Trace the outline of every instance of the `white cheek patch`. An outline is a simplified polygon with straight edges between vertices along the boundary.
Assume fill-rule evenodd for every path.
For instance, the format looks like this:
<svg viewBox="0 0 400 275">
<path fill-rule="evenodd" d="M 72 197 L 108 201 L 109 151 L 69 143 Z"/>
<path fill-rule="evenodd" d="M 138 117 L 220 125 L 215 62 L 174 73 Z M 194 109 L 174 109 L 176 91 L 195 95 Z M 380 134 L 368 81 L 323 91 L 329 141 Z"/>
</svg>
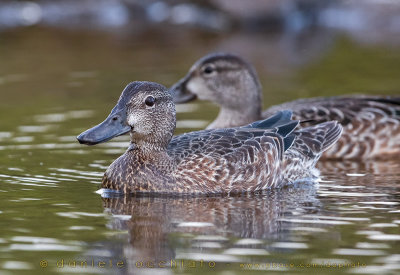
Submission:
<svg viewBox="0 0 400 275">
<path fill-rule="evenodd" d="M 188 82 L 187 89 L 192 93 L 197 95 L 201 94 L 201 91 L 205 89 L 205 86 L 202 81 L 198 78 L 194 78 Z"/>
<path fill-rule="evenodd" d="M 201 100 L 211 100 L 214 98 L 213 93 L 209 90 L 203 79 L 197 78 L 194 79 L 189 81 L 187 85 L 187 89 L 193 94 L 194 94 Z"/>
<path fill-rule="evenodd" d="M 131 127 L 135 125 L 137 123 L 138 119 L 137 115 L 131 114 L 129 114 L 127 119 L 128 125 L 132 126 Z"/>
</svg>

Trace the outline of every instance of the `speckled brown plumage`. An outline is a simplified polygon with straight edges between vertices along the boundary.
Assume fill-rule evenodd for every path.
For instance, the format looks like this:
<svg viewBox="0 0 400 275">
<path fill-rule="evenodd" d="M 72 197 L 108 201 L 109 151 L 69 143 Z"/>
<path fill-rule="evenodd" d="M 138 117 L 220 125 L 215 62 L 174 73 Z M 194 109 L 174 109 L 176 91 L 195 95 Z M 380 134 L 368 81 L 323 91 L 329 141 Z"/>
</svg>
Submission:
<svg viewBox="0 0 400 275">
<path fill-rule="evenodd" d="M 172 137 L 175 126 L 175 110 L 170 93 L 161 85 L 149 82 L 133 82 L 126 87 L 111 114 L 102 124 L 86 131 L 77 138 L 82 143 L 93 144 L 110 139 L 108 132 L 102 125 L 110 125 L 108 120 L 115 118 L 115 114 L 121 114 L 121 108 L 126 108 L 125 125 L 117 126 L 125 129 L 127 124 L 131 129 L 131 144 L 127 151 L 110 165 L 103 178 L 102 188 L 119 190 L 125 193 L 140 192 L 209 194 L 251 192 L 286 185 L 299 180 L 315 179 L 319 174 L 314 167 L 322 152 L 331 146 L 340 136 L 342 127 L 335 122 L 328 122 L 297 131 L 295 129 L 299 122 L 291 119 L 291 111 L 281 111 L 268 119 L 255 122 L 246 126 L 234 128 L 198 131 Z M 155 104 L 150 107 L 144 104 L 150 95 L 155 98 Z M 115 131 L 111 130 L 113 136 Z M 114 121 L 119 121 L 119 117 Z"/>
<path fill-rule="evenodd" d="M 359 159 L 400 157 L 400 97 L 370 96 L 345 96 L 322 98 L 301 99 L 279 105 L 273 106 L 263 112 L 261 111 L 262 93 L 258 78 L 252 66 L 236 55 L 220 53 L 222 54 L 211 54 L 202 58 L 193 65 L 188 74 L 171 88 L 176 102 L 185 102 L 197 98 L 213 102 L 220 106 L 220 112 L 216 120 L 209 125 L 209 129 L 241 126 L 256 120 L 268 117 L 278 111 L 289 109 L 293 111 L 294 119 L 312 122 L 300 124 L 303 128 L 316 123 L 334 120 L 339 121 L 344 128 L 342 138 L 337 143 L 324 153 L 322 157 L 328 159 Z"/>
</svg>

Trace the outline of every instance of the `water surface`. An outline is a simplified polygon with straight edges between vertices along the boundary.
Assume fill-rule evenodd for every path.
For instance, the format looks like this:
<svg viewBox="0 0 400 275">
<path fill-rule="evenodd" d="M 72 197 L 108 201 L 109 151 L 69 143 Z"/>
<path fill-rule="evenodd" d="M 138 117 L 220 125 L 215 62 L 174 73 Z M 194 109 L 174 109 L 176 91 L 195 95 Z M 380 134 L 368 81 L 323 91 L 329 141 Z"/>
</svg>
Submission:
<svg viewBox="0 0 400 275">
<path fill-rule="evenodd" d="M 181 77 L 195 60 L 210 51 L 223 49 L 242 53 L 255 64 L 263 84 L 265 106 L 300 97 L 351 93 L 398 94 L 400 85 L 400 52 L 397 48 L 380 45 L 358 45 L 349 38 L 327 33 L 310 33 L 302 37 L 291 37 L 233 34 L 221 36 L 174 30 L 175 39 L 171 39 L 171 31 L 124 34 L 85 33 L 33 28 L 2 33 L 0 47 L 0 121 L 0 266 L 1 274 L 95 274 L 99 273 L 142 274 L 251 274 L 265 272 L 299 274 L 343 273 L 358 274 L 395 274 L 400 272 L 400 161 L 376 162 L 320 162 L 319 167 L 323 176 L 320 184 L 305 184 L 259 194 L 228 197 L 153 197 L 103 198 L 97 193 L 103 172 L 112 161 L 125 151 L 128 138 L 121 137 L 102 145 L 89 147 L 78 144 L 75 138 L 77 134 L 101 121 L 107 116 L 125 85 L 134 80 L 150 80 L 169 85 Z M 212 104 L 196 102 L 177 107 L 178 115 L 177 133 L 201 129 L 215 117 L 217 110 Z"/>
</svg>

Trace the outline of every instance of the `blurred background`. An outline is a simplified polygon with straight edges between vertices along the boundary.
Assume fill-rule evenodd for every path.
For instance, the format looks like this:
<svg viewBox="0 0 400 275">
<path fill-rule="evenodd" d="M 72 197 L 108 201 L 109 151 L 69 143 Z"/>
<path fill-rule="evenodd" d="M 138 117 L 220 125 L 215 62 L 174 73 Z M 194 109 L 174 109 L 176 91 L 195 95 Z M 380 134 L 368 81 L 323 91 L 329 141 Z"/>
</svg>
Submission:
<svg viewBox="0 0 400 275">
<path fill-rule="evenodd" d="M 43 274 L 42 260 L 48 260 L 47 274 L 76 274 L 84 271 L 71 268 L 58 269 L 55 263 L 61 259 L 142 259 L 143 255 L 166 258 L 193 257 L 194 253 L 218 261 L 236 262 L 223 251 L 244 246 L 258 249 L 230 252 L 240 256 L 241 261 L 264 260 L 265 255 L 271 254 L 270 259 L 319 263 L 326 258 L 345 263 L 359 261 L 368 264 L 368 269 L 353 272 L 375 274 L 398 270 L 398 247 L 398 162 L 335 163 L 322 171 L 333 183 L 302 189 L 294 188 L 255 198 L 202 198 L 190 200 L 137 199 L 126 205 L 104 201 L 96 194 L 103 174 L 109 164 L 126 150 L 128 137 L 124 136 L 94 147 L 79 145 L 75 138 L 78 134 L 103 120 L 113 107 L 126 84 L 135 80 L 154 81 L 169 86 L 184 76 L 192 64 L 205 54 L 216 51 L 228 51 L 241 55 L 255 66 L 262 83 L 265 107 L 297 98 L 346 94 L 400 94 L 400 0 L 210 0 L 196 1 L 174 0 L 52 0 L 22 1 L 0 0 L 0 218 L 5 226 L 0 227 L 0 274 Z M 194 102 L 177 106 L 177 133 L 202 129 L 216 117 L 217 109 L 211 102 Z M 301 269 L 297 274 L 319 274 L 320 270 Z M 184 221 L 197 221 L 198 228 L 189 227 Z M 326 215 L 345 216 L 345 220 L 333 217 L 324 220 Z M 206 274 L 201 268 L 186 273 Z M 294 223 L 277 219 L 295 217 Z M 237 238 L 259 238 L 263 241 L 240 239 L 236 245 Z M 97 270 L 83 270 L 88 274 L 99 274 Z M 306 222 L 295 226 L 301 217 Z M 257 258 L 250 258 L 249 253 L 255 253 Z M 132 274 L 125 269 L 119 274 Z M 196 232 L 203 234 L 197 241 Z M 371 239 L 382 242 L 370 244 Z M 342 274 L 339 269 L 331 274 Z"/>
<path fill-rule="evenodd" d="M 0 90 L 2 97 L 0 115 L 5 116 L 20 117 L 27 113 L 45 113 L 57 108 L 80 109 L 108 110 L 126 84 L 134 80 L 156 81 L 168 86 L 181 78 L 196 60 L 211 51 L 228 51 L 241 55 L 256 67 L 263 85 L 265 106 L 301 97 L 357 93 L 380 94 L 400 94 L 400 2 L 391 0 L 254 0 L 250 2 L 238 0 L 218 0 L 196 1 L 172 0 L 161 1 L 145 0 L 64 0 L 12 1 L 2 0 L 0 4 Z M 199 113 L 193 112 L 185 117 L 190 123 L 183 122 L 177 126 L 201 129 L 207 122 L 192 121 L 199 118 Z M 200 115 L 202 120 L 212 120 L 217 110 L 208 103 L 205 113 Z"/>
</svg>

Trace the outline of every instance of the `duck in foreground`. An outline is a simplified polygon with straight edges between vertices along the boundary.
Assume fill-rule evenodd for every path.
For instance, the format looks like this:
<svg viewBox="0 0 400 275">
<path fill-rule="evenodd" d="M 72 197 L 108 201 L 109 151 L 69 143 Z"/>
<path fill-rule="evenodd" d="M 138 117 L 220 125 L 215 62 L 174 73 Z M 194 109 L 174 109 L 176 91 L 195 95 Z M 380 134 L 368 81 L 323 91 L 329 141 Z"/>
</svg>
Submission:
<svg viewBox="0 0 400 275">
<path fill-rule="evenodd" d="M 325 97 L 296 100 L 271 107 L 262 112 L 262 89 L 255 71 L 252 66 L 236 55 L 223 53 L 206 55 L 195 63 L 184 78 L 171 87 L 175 102 L 182 103 L 197 99 L 210 101 L 221 107 L 217 119 L 209 125 L 208 129 L 235 127 L 268 117 L 280 110 L 292 109 L 294 119 L 302 121 L 309 121 L 309 123 L 301 123 L 303 127 L 311 126 L 313 121 L 317 123 L 334 120 L 340 122 L 344 128 L 342 137 L 338 142 L 323 154 L 322 158 L 333 159 L 360 159 L 400 157 L 400 97 L 364 96 L 353 96 Z"/>
<path fill-rule="evenodd" d="M 130 132 L 130 145 L 126 152 L 110 165 L 103 178 L 102 187 L 122 191 L 126 193 L 194 193 L 201 194 L 250 192 L 281 186 L 302 180 L 313 180 L 318 176 L 318 172 L 314 167 L 322 152 L 334 144 L 341 135 L 342 127 L 336 122 L 332 121 L 295 131 L 299 121 L 291 120 L 291 111 L 280 111 L 268 119 L 251 123 L 243 127 L 197 131 L 173 137 L 176 121 L 175 106 L 170 92 L 162 85 L 150 82 L 132 82 L 123 91 L 118 102 L 104 122 L 80 134 L 77 138 L 80 143 L 91 145 L 107 141 L 114 137 Z"/>
</svg>

